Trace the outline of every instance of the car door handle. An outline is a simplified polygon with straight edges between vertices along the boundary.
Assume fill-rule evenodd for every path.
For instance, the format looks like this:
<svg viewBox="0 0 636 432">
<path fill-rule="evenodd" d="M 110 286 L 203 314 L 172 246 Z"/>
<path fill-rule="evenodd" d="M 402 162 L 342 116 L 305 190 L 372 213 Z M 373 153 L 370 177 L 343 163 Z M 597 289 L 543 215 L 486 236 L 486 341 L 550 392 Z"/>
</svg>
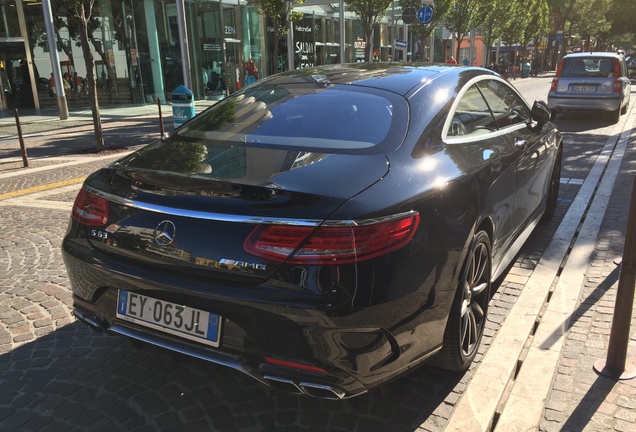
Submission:
<svg viewBox="0 0 636 432">
<path fill-rule="evenodd" d="M 526 148 L 527 142 L 525 139 L 521 138 L 515 138 L 514 144 L 516 148 L 520 149 L 522 150 Z"/>
</svg>

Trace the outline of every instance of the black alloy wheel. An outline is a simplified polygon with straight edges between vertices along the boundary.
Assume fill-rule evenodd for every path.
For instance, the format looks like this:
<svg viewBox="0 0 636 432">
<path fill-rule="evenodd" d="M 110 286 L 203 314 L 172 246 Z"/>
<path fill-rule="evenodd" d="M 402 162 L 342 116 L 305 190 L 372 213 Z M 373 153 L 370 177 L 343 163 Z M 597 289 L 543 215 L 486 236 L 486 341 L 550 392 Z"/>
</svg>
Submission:
<svg viewBox="0 0 636 432">
<path fill-rule="evenodd" d="M 457 371 L 465 370 L 469 367 L 475 356 L 482 338 L 487 317 L 488 305 L 490 299 L 491 277 L 491 243 L 488 235 L 483 231 L 479 231 L 474 237 L 459 283 L 455 299 L 450 312 L 449 319 L 445 332 L 442 350 L 435 357 L 435 364 L 442 368 Z"/>
</svg>

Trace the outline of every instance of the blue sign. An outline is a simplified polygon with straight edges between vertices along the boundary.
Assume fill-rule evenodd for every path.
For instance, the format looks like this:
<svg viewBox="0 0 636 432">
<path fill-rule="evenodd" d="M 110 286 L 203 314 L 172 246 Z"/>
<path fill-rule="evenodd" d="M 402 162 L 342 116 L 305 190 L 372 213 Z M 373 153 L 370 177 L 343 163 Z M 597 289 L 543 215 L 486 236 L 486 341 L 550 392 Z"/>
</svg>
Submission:
<svg viewBox="0 0 636 432">
<path fill-rule="evenodd" d="M 394 43 L 396 49 L 398 50 L 402 50 L 406 49 L 407 43 L 406 41 L 396 39 Z"/>
<path fill-rule="evenodd" d="M 428 23 L 432 20 L 433 14 L 433 9 L 429 6 L 423 6 L 423 7 L 419 9 L 417 13 L 417 17 L 418 21 L 424 24 Z"/>
</svg>

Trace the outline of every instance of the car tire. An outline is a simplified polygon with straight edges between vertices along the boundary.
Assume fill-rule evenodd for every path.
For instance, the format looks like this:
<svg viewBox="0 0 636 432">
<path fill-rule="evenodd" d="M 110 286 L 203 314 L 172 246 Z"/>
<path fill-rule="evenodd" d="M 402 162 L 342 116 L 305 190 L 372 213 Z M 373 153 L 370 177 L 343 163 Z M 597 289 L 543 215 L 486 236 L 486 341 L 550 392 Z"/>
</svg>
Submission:
<svg viewBox="0 0 636 432">
<path fill-rule="evenodd" d="M 612 123 L 617 123 L 620 121 L 621 113 L 621 109 L 619 106 L 619 108 L 611 112 L 611 117 Z"/>
<path fill-rule="evenodd" d="M 434 359 L 434 365 L 447 370 L 460 371 L 467 370 L 476 355 L 483 335 L 487 318 L 488 304 L 490 299 L 491 275 L 491 240 L 485 231 L 479 231 L 474 237 L 462 271 L 458 286 L 444 334 L 443 347 Z"/>
<path fill-rule="evenodd" d="M 554 121 L 556 118 L 556 114 L 557 114 L 555 109 L 553 109 L 552 111 L 551 109 L 550 116 L 550 121 Z"/>
<path fill-rule="evenodd" d="M 559 147 L 557 156 L 550 179 L 546 201 L 546 208 L 542 218 L 542 222 L 549 222 L 552 218 L 556 210 L 558 197 L 560 186 L 562 151 Z"/>
<path fill-rule="evenodd" d="M 621 109 L 621 114 L 627 114 L 628 107 L 629 105 L 629 100 L 628 103 L 624 105 Z"/>
</svg>

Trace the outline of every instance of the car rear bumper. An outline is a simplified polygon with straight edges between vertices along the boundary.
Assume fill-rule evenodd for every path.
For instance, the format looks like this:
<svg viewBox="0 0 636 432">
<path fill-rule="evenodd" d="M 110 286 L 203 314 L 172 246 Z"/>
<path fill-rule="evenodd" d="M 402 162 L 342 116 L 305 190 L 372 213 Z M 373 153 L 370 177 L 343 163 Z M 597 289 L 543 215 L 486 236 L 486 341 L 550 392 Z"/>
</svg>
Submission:
<svg viewBox="0 0 636 432">
<path fill-rule="evenodd" d="M 171 284 L 171 276 L 148 273 L 129 274 L 125 265 L 65 238 L 62 249 L 73 292 L 74 315 L 92 330 L 107 334 L 117 334 L 237 370 L 269 386 L 289 392 L 330 399 L 343 399 L 366 393 L 368 389 L 397 376 L 434 354 L 440 347 L 446 320 L 439 320 L 440 307 L 421 307 L 413 317 L 414 332 L 404 326 L 404 331 L 388 330 L 381 320 L 391 313 L 397 313 L 404 320 L 403 312 L 411 307 L 408 298 L 356 311 L 346 316 L 330 313 L 315 295 L 313 305 L 309 296 L 303 301 L 290 296 L 286 299 L 284 290 L 277 291 L 278 300 L 265 302 L 251 301 L 244 297 L 233 298 L 210 294 L 190 298 L 174 294 L 184 287 Z M 115 314 L 120 289 L 213 312 L 223 318 L 220 345 L 216 348 L 120 319 Z M 321 372 L 303 370 L 306 365 L 318 368 Z M 192 294 L 197 293 L 196 280 L 192 280 Z M 282 364 L 272 364 L 271 359 L 282 360 Z M 215 287 L 226 292 L 240 290 Z"/>
<path fill-rule="evenodd" d="M 333 375 L 320 375 L 300 372 L 259 362 L 258 356 L 241 355 L 229 353 L 218 350 L 213 351 L 182 342 L 154 336 L 124 324 L 115 324 L 108 326 L 97 316 L 93 315 L 81 306 L 82 301 L 76 299 L 73 313 L 78 320 L 94 331 L 101 333 L 122 335 L 126 337 L 230 368 L 247 375 L 268 386 L 291 393 L 300 394 L 326 399 L 338 400 L 360 395 L 367 392 L 366 388 L 353 378 Z"/>
<path fill-rule="evenodd" d="M 622 103 L 621 98 L 613 95 L 610 95 L 605 97 L 601 96 L 592 98 L 588 96 L 566 96 L 555 94 L 551 92 L 548 96 L 548 105 L 549 109 L 558 111 L 571 110 L 611 111 L 615 111 L 621 107 Z"/>
</svg>

